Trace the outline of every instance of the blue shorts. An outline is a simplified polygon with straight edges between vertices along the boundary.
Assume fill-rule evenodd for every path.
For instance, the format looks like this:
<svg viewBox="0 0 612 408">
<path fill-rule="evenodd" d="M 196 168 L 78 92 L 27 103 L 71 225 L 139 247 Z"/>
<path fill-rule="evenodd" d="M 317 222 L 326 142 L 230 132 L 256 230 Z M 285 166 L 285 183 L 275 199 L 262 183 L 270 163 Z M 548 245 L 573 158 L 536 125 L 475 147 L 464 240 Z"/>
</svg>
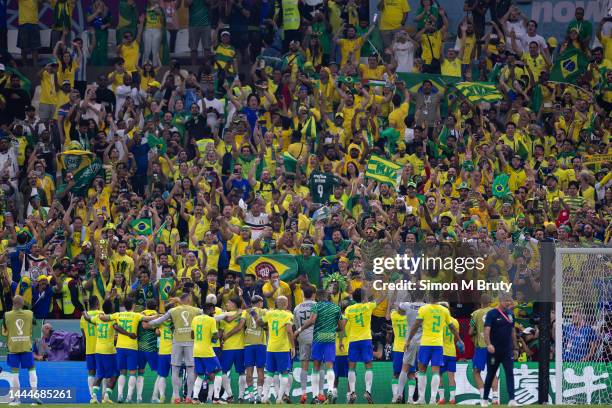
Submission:
<svg viewBox="0 0 612 408">
<path fill-rule="evenodd" d="M 158 355 L 157 358 L 157 369 L 156 369 L 158 376 L 165 378 L 169 375 L 170 371 L 171 363 L 171 355 L 169 354 L 165 354 L 161 355 Z"/>
<path fill-rule="evenodd" d="M 221 347 L 220 347 L 216 346 L 218 347 L 213 347 L 213 350 L 215 354 L 220 361 L 221 358 L 221 354 L 222 352 Z"/>
<path fill-rule="evenodd" d="M 157 352 L 152 352 L 138 351 L 138 370 L 143 370 L 146 368 L 147 362 L 152 372 L 157 370 L 157 360 L 158 356 Z"/>
<path fill-rule="evenodd" d="M 344 355 L 345 356 L 336 356 L 334 363 L 334 370 L 335 376 L 336 378 L 345 377 L 345 379 L 348 375 L 348 356 Z"/>
<path fill-rule="evenodd" d="M 117 359 L 115 354 L 96 354 L 95 363 L 96 361 L 96 378 L 111 378 L 117 376 Z"/>
<path fill-rule="evenodd" d="M 117 369 L 120 371 L 128 370 L 129 371 L 136 371 L 138 368 L 138 351 L 136 350 L 120 348 L 116 348 Z"/>
<path fill-rule="evenodd" d="M 334 362 L 336 355 L 336 347 L 335 342 L 312 342 L 311 359 L 312 361 L 327 362 Z"/>
<path fill-rule="evenodd" d="M 221 367 L 223 372 L 226 373 L 230 371 L 233 366 L 235 370 L 239 375 L 244 374 L 244 349 L 236 349 L 234 350 L 223 350 L 221 353 Z"/>
<path fill-rule="evenodd" d="M 86 357 L 86 366 L 88 371 L 95 371 L 96 369 L 96 355 L 94 354 L 87 354 Z"/>
<path fill-rule="evenodd" d="M 194 366 L 196 375 L 200 376 L 203 375 L 208 375 L 216 372 L 220 370 L 221 366 L 217 357 L 194 357 Z"/>
<path fill-rule="evenodd" d="M 291 355 L 289 351 L 285 352 L 266 352 L 266 359 L 265 370 L 270 373 L 285 373 L 291 371 L 292 366 L 291 359 Z"/>
<path fill-rule="evenodd" d="M 455 373 L 456 371 L 456 357 L 450 356 L 446 356 L 446 354 L 443 358 L 444 365 L 440 367 L 440 374 L 441 374 L 445 372 L 450 372 Z"/>
<path fill-rule="evenodd" d="M 7 363 L 9 367 L 20 369 L 18 368 L 30 369 L 34 367 L 34 357 L 32 352 L 11 353 L 7 354 Z"/>
<path fill-rule="evenodd" d="M 266 345 L 247 345 L 244 350 L 244 367 L 251 367 L 264 368 L 266 361 Z"/>
<path fill-rule="evenodd" d="M 486 347 L 476 347 L 474 353 L 472 360 L 472 364 L 473 368 L 483 371 L 486 367 L 487 356 L 488 354 Z"/>
<path fill-rule="evenodd" d="M 393 374 L 398 375 L 401 371 L 403 364 L 403 357 L 404 353 L 402 352 L 393 351 L 392 353 L 393 369 Z"/>
<path fill-rule="evenodd" d="M 423 365 L 427 367 L 430 363 L 432 366 L 440 367 L 444 364 L 443 355 L 443 346 L 420 346 L 418 353 L 418 362 Z"/>
<path fill-rule="evenodd" d="M 349 343 L 348 360 L 351 362 L 359 362 L 368 363 L 373 360 L 373 346 L 371 340 L 360 340 Z"/>
</svg>

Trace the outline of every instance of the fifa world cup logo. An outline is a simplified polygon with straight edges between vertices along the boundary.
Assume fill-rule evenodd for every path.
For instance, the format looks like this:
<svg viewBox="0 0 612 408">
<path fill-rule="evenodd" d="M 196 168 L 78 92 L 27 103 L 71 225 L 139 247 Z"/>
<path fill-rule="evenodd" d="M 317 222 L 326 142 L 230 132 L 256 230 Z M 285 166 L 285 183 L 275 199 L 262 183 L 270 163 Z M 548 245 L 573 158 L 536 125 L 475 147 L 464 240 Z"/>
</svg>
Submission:
<svg viewBox="0 0 612 408">
<path fill-rule="evenodd" d="M 24 334 L 23 329 L 24 323 L 23 319 L 18 319 L 15 321 L 15 325 L 17 330 L 18 335 L 21 336 Z"/>
<path fill-rule="evenodd" d="M 181 313 L 181 317 L 186 327 L 189 326 L 189 320 L 188 322 L 189 313 L 188 311 L 184 311 L 182 312 Z"/>
</svg>

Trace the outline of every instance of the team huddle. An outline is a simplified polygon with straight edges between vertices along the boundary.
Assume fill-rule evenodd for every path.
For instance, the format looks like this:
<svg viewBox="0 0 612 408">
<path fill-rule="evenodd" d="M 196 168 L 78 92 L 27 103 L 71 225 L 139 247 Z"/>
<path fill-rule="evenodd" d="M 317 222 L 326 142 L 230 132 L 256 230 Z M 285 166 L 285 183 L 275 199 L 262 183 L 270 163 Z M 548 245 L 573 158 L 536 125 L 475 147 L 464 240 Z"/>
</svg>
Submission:
<svg viewBox="0 0 612 408">
<path fill-rule="evenodd" d="M 136 391 L 136 402 L 142 402 L 146 365 L 157 374 L 151 398 L 151 403 L 164 403 L 166 395 L 166 378 L 172 373 L 172 403 L 192 403 L 207 402 L 221 404 L 233 402 L 269 403 L 272 397 L 276 403 L 290 402 L 294 357 L 298 357 L 302 364 L 300 375 L 301 403 L 308 401 L 308 374 L 311 361 L 314 367 L 310 376 L 312 403 L 336 403 L 339 377 L 348 379 L 347 403 L 356 402 L 356 364 L 364 363 L 365 391 L 362 398 L 373 404 L 372 389 L 374 374 L 372 369 L 373 351 L 371 325 L 372 311 L 387 297 L 384 293 L 372 300 L 366 289 L 357 289 L 353 294 L 353 303 L 340 306 L 330 301 L 329 291 L 304 288 L 305 301 L 290 312 L 288 299 L 281 295 L 274 301 L 274 308 L 264 309 L 264 298 L 253 296 L 251 308 L 243 309 L 241 298 L 229 298 L 219 309 L 215 295 L 209 295 L 202 309 L 194 307 L 189 292 L 163 306 L 165 313 L 158 313 L 156 301 L 150 300 L 145 311 L 134 312 L 135 303 L 128 297 L 124 303 L 124 311 L 114 312 L 112 302 L 106 301 L 100 306 L 96 297 L 89 298 L 89 309 L 81 318 L 81 328 L 86 340 L 86 362 L 91 403 L 111 403 L 112 390 L 117 387 L 117 402 L 132 402 Z M 447 394 L 440 384 L 445 372 L 448 378 L 448 403 L 455 403 L 456 352 L 464 347 L 458 331 L 459 323 L 451 316 L 447 302 L 440 302 L 435 293 L 429 293 L 425 302 L 415 301 L 398 303 L 391 313 L 393 333 L 393 403 L 425 403 L 428 365 L 431 370 L 429 403 L 445 404 Z M 33 319 L 32 312 L 24 309 L 20 296 L 15 296 L 13 311 L 6 313 L 3 330 L 8 338 L 8 364 L 13 370 L 12 389 L 19 389 L 19 368 L 30 369 L 30 387 L 35 390 L 37 381 L 32 354 L 31 338 Z M 475 381 L 481 392 L 483 406 L 488 404 L 488 395 L 495 380 L 496 365 L 483 384 L 481 376 L 488 354 L 503 353 L 497 360 L 506 367 L 505 358 L 507 351 L 492 342 L 490 331 L 493 321 L 501 321 L 493 312 L 499 312 L 511 323 L 501 306 L 511 307 L 512 299 L 500 300 L 500 308 L 492 309 L 488 298 L 483 296 L 482 308 L 474 311 L 469 334 L 475 337 L 477 349 L 474 358 Z M 238 395 L 235 401 L 230 374 L 233 369 L 238 376 Z M 186 380 L 186 387 L 180 378 L 183 372 Z M 493 394 L 493 400 L 498 403 L 498 395 Z"/>
</svg>

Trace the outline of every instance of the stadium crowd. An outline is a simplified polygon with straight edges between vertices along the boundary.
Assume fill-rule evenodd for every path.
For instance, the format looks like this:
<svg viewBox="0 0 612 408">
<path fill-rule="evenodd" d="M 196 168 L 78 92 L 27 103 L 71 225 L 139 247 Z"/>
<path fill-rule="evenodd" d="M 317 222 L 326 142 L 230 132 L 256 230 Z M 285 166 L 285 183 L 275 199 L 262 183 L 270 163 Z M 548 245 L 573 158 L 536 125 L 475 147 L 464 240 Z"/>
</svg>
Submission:
<svg viewBox="0 0 612 408">
<path fill-rule="evenodd" d="M 245 308 L 259 295 L 270 309 L 279 296 L 286 296 L 291 310 L 304 302 L 305 289 L 327 288 L 335 304 L 350 303 L 354 290 L 371 286 L 373 259 L 396 254 L 459 255 L 461 251 L 489 255 L 483 278 L 513 283 L 523 360 L 537 355 L 537 329 L 532 310 L 540 287 L 538 241 L 556 241 L 571 245 L 609 245 L 611 236 L 612 182 L 610 147 L 612 92 L 612 42 L 608 16 L 595 25 L 583 20 L 584 10 L 578 6 L 564 38 L 542 38 L 537 25 L 509 1 L 466 0 L 464 19 L 451 27 L 441 1 L 421 0 L 412 11 L 406 0 L 380 0 L 373 19 L 367 1 L 351 0 L 148 0 L 144 9 L 133 0 L 119 0 L 119 10 L 110 10 L 103 0 L 89 2 L 86 28 L 78 33 L 71 23 L 75 0 L 53 0 L 52 58 L 40 59 L 39 0 L 18 0 L 20 56 L 4 55 L 0 71 L 0 132 L 1 312 L 10 310 L 12 297 L 19 294 L 37 318 L 80 319 L 92 296 L 121 310 L 127 298 L 141 312 L 154 299 L 159 312 L 188 292 L 195 306 L 203 307 L 211 294 L 223 309 L 237 296 Z M 390 315 L 407 294 L 390 291 L 372 313 L 376 359 L 389 359 L 393 345 Z M 286 283 L 275 273 L 245 274 L 238 258 L 258 254 L 291 254 L 297 259 L 298 274 Z M 176 11 L 188 8 L 190 57 L 170 60 L 176 41 Z M 570 81 L 550 81 L 562 55 L 570 51 L 587 65 Z M 453 316 L 469 318 L 479 300 L 447 294 Z M 400 166 L 385 183 L 380 172 L 366 174 L 373 156 Z M 454 87 L 459 82 L 494 84 L 489 99 Z M 38 78 L 27 78 L 41 90 L 25 89 L 21 66 L 41 67 Z M 117 48 L 109 59 L 108 28 L 115 27 Z M 419 271 L 418 278 L 441 279 L 445 271 Z M 595 358 L 596 351 L 584 346 L 573 359 Z M 390 282 L 406 278 L 391 270 L 382 277 Z M 90 66 L 104 67 L 105 72 L 92 79 Z"/>
</svg>

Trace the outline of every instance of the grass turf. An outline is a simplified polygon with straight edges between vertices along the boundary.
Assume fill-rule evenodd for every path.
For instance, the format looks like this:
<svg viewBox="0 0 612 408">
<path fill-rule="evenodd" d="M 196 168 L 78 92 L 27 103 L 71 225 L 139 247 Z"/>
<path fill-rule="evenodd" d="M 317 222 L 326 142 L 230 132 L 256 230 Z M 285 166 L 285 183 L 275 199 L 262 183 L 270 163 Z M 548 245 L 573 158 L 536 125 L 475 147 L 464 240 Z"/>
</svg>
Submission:
<svg viewBox="0 0 612 408">
<path fill-rule="evenodd" d="M 149 408 L 154 407 L 162 407 L 167 408 L 185 405 L 185 404 L 176 405 L 174 404 L 119 404 L 116 403 L 112 404 L 106 404 L 103 406 L 126 406 L 132 408 L 138 408 L 145 407 Z M 388 407 L 390 408 L 398 406 L 397 404 L 375 404 L 371 405 L 365 404 L 335 404 L 334 407 L 343 408 L 347 408 L 351 407 L 356 408 L 362 408 L 374 406 L 379 408 Z M 77 406 L 84 406 L 87 404 L 44 404 L 57 408 L 73 408 Z M 593 405 L 581 404 L 576 405 L 549 405 L 552 407 L 558 408 L 565 407 L 577 408 L 586 407 L 593 407 Z M 248 406 L 250 404 L 229 404 L 220 406 L 236 408 Z M 416 405 L 419 407 L 439 407 L 436 405 Z M 494 408 L 494 405 L 489 405 L 490 408 Z M 300 405 L 294 402 L 292 405 Z M 275 405 L 273 402 L 269 405 Z M 468 405 L 460 405 L 463 406 L 470 406 Z M 406 403 L 401 405 L 407 405 Z M 605 405 L 599 405 L 602 407 Z"/>
</svg>

